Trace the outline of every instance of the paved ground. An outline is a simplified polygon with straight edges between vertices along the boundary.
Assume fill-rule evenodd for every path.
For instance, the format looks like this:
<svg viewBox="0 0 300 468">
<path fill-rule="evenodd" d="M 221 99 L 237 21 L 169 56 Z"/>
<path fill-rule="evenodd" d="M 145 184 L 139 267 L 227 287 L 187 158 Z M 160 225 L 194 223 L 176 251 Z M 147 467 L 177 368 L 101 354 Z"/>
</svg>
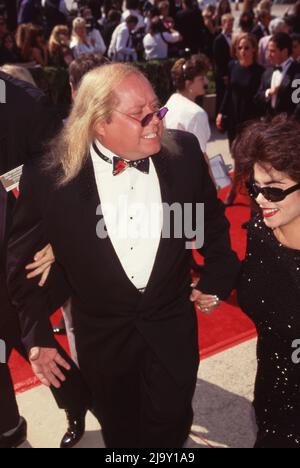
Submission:
<svg viewBox="0 0 300 468">
<path fill-rule="evenodd" d="M 252 448 L 255 440 L 255 427 L 251 403 L 253 395 L 253 387 L 256 368 L 256 360 L 255 356 L 256 340 L 252 340 L 243 344 L 203 361 L 200 367 L 196 393 L 194 401 L 195 417 L 193 429 L 185 448 Z M 64 413 L 57 410 L 53 400 L 46 388 L 40 387 L 18 396 L 18 401 L 22 415 L 27 418 L 29 425 L 29 435 L 28 442 L 21 448 L 57 448 L 65 428 Z M 99 425 L 90 413 L 87 418 L 87 433 L 77 448 L 104 448 Z"/>
</svg>

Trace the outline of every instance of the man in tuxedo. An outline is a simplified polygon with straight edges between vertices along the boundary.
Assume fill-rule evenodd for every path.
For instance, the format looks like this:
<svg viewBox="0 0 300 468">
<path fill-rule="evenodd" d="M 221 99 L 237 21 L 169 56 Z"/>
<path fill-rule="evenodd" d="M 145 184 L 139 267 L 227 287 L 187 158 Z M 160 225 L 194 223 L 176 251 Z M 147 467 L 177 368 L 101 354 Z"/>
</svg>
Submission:
<svg viewBox="0 0 300 468">
<path fill-rule="evenodd" d="M 49 111 L 49 105 L 41 91 L 24 82 L 15 80 L 0 71 L 0 78 L 5 85 L 6 91 L 6 103 L 0 104 L 0 176 L 32 159 L 40 159 L 42 152 L 42 144 L 56 133 L 59 123 L 53 113 Z M 16 311 L 10 301 L 7 288 L 5 267 L 6 261 L 8 232 L 12 222 L 12 217 L 15 199 L 11 193 L 7 194 L 0 181 L 0 339 L 5 340 L 6 346 L 7 362 L 13 349 L 15 349 L 27 359 L 26 352 L 21 342 L 21 334 Z M 86 388 L 80 373 L 76 367 L 61 349 L 64 358 L 64 362 L 70 371 L 70 380 L 60 389 L 51 388 L 59 407 L 67 410 L 70 421 L 70 427 L 63 439 L 63 445 L 70 446 L 82 436 L 84 431 L 83 426 L 79 424 L 79 416 L 84 419 L 87 404 L 86 397 Z M 26 439 L 26 421 L 20 417 L 16 401 L 9 369 L 7 364 L 0 364 L 0 447 L 16 447 Z M 62 304 L 60 297 L 64 297 L 60 290 L 59 281 L 53 288 L 53 311 Z M 79 427 L 74 430 L 74 420 Z M 28 263 L 31 263 L 36 251 Z M 26 274 L 24 269 L 24 279 Z"/>
<path fill-rule="evenodd" d="M 24 344 L 29 353 L 34 348 L 36 355 L 32 362 L 33 370 L 45 385 L 60 383 L 60 355 L 56 348 L 49 319 L 51 284 L 40 290 L 24 279 L 23 267 L 36 249 L 46 241 L 51 243 L 56 258 L 55 269 L 51 269 L 52 281 L 59 274 L 66 298 L 71 297 L 77 349 L 80 367 L 92 390 L 94 411 L 101 425 L 107 448 L 181 448 L 188 436 L 193 419 L 192 402 L 196 384 L 199 361 L 197 326 L 194 304 L 205 313 L 210 313 L 229 295 L 235 284 L 240 264 L 230 245 L 229 224 L 224 215 L 224 206 L 219 200 L 198 142 L 191 134 L 178 131 L 165 132 L 162 121 L 167 109 L 159 110 L 158 100 L 151 85 L 141 72 L 130 64 L 108 64 L 92 71 L 85 76 L 75 97 L 71 116 L 48 157 L 49 172 L 45 173 L 37 163 L 25 166 L 9 244 L 8 270 L 10 291 L 20 316 Z M 205 265 L 199 284 L 192 290 L 190 271 L 192 251 L 187 241 L 198 237 L 204 229 L 205 242 L 195 243 L 205 258 Z M 196 215 L 204 202 L 205 224 Z M 175 210 L 174 221 L 169 211 Z"/>
<path fill-rule="evenodd" d="M 278 33 L 271 37 L 268 47 L 269 55 L 273 67 L 266 70 L 263 76 L 260 88 L 256 98 L 257 104 L 261 106 L 262 111 L 270 115 L 275 115 L 281 113 L 285 113 L 299 117 L 300 113 L 300 105 L 292 98 L 295 91 L 294 82 L 300 79 L 300 67 L 299 63 L 295 62 L 292 57 L 292 38 L 286 33 Z"/>
<path fill-rule="evenodd" d="M 258 14 L 258 18 L 257 16 L 258 21 L 257 25 L 254 27 L 251 33 L 253 35 L 256 37 L 258 43 L 262 38 L 270 35 L 269 27 L 272 18 L 270 12 L 267 10 L 261 10 Z"/>
<path fill-rule="evenodd" d="M 216 110 L 218 114 L 224 98 L 225 94 L 229 81 L 229 64 L 232 59 L 232 35 L 234 23 L 234 18 L 229 14 L 225 14 L 222 18 L 222 30 L 221 34 L 217 36 L 214 42 L 213 47 L 213 52 L 215 68 L 217 102 L 216 103 Z"/>
</svg>

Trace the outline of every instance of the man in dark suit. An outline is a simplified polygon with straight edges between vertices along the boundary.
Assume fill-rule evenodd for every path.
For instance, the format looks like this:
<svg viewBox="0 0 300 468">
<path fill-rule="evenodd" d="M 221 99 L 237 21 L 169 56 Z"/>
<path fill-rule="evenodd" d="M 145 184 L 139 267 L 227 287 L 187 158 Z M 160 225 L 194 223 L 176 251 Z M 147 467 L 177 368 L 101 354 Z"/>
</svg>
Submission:
<svg viewBox="0 0 300 468">
<path fill-rule="evenodd" d="M 222 32 L 215 40 L 213 46 L 213 52 L 215 69 L 216 85 L 216 93 L 217 95 L 216 110 L 218 114 L 224 98 L 229 81 L 229 64 L 232 59 L 231 46 L 232 48 L 232 35 L 234 23 L 234 19 L 231 14 L 227 14 L 222 16 Z"/>
<path fill-rule="evenodd" d="M 268 46 L 269 54 L 273 67 L 269 69 L 264 73 L 259 91 L 256 97 L 256 102 L 261 108 L 263 112 L 272 115 L 283 113 L 290 115 L 300 116 L 300 107 L 298 102 L 294 99 L 295 87 L 295 80 L 300 80 L 300 67 L 299 63 L 295 62 L 292 57 L 292 38 L 286 33 L 277 33 L 271 39 Z"/>
<path fill-rule="evenodd" d="M 49 109 L 49 105 L 41 91 L 24 82 L 13 79 L 0 71 L 1 84 L 5 84 L 6 94 L 6 103 L 0 104 L 0 176 L 32 159 L 37 159 L 41 157 L 43 143 L 55 134 L 58 129 L 59 122 Z M 6 342 L 7 362 L 13 348 L 26 357 L 26 353 L 21 341 L 21 336 L 16 311 L 10 301 L 6 284 L 6 275 L 5 271 L 8 231 L 11 225 L 15 198 L 11 193 L 7 194 L 0 182 L 0 338 Z M 26 422 L 20 417 L 15 397 L 11 378 L 7 364 L 0 364 L 0 444 L 1 448 L 19 445 L 26 437 Z M 83 420 L 86 412 L 85 387 L 81 375 L 64 353 L 64 357 L 69 363 L 67 367 L 71 366 L 70 374 L 72 382 L 78 387 L 78 392 L 71 387 L 68 383 L 59 390 L 52 388 L 54 396 L 60 408 L 68 410 L 72 428 L 74 419 L 78 419 L 78 415 L 84 411 Z M 59 283 L 54 288 L 56 297 L 53 301 L 52 312 L 63 303 L 60 298 L 63 297 Z M 75 434 L 81 438 L 83 434 L 75 431 L 72 436 L 69 430 L 63 440 L 69 440 L 69 447 L 74 440 Z M 80 431 L 84 431 L 81 424 Z M 26 275 L 24 270 L 24 279 Z"/>
<path fill-rule="evenodd" d="M 176 13 L 175 20 L 176 30 L 178 30 L 183 38 L 182 47 L 184 49 L 190 49 L 191 53 L 195 54 L 199 53 L 203 45 L 204 23 L 203 17 L 201 11 L 195 7 L 193 0 L 183 0 L 183 9 Z"/>
<path fill-rule="evenodd" d="M 262 38 L 270 35 L 269 29 L 270 23 L 272 18 L 270 12 L 267 10 L 261 10 L 258 14 L 257 18 L 258 22 L 256 26 L 253 29 L 251 33 L 253 35 L 256 37 L 258 43 Z"/>
<path fill-rule="evenodd" d="M 65 275 L 66 299 L 71 295 L 79 365 L 92 390 L 94 410 L 102 428 L 107 448 L 181 448 L 188 437 L 193 418 L 192 401 L 196 385 L 199 357 L 196 315 L 193 304 L 206 313 L 211 313 L 234 287 L 240 266 L 237 256 L 230 248 L 229 224 L 224 215 L 224 206 L 219 200 L 198 142 L 191 134 L 175 131 L 165 135 L 162 121 L 166 110 L 159 110 L 157 98 L 148 80 L 133 66 L 113 63 L 92 71 L 84 79 L 75 97 L 73 109 L 66 128 L 53 146 L 51 170 L 46 175 L 36 163 L 25 167 L 10 240 L 8 265 L 10 290 L 20 316 L 24 343 L 28 351 L 35 350 L 36 356 L 31 362 L 34 370 L 44 384 L 59 382 L 58 365 L 59 359 L 48 318 L 50 283 L 47 288 L 39 289 L 24 279 L 23 269 L 34 251 L 46 241 L 51 243 L 56 259 L 56 271 L 51 270 L 52 280 L 59 272 L 62 279 Z M 205 266 L 197 288 L 191 289 L 190 267 L 193 247 L 186 242 L 194 238 L 205 259 Z M 205 224 L 198 215 L 204 202 Z M 204 245 L 198 241 L 203 228 Z"/>
</svg>

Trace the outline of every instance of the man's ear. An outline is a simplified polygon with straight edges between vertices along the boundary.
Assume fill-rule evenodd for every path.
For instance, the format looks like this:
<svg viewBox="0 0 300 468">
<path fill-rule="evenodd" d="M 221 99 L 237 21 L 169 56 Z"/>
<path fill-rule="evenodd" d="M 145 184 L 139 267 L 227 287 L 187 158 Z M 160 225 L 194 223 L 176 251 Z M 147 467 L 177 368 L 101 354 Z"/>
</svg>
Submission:
<svg viewBox="0 0 300 468">
<path fill-rule="evenodd" d="M 96 138 L 100 140 L 101 141 L 104 137 L 105 139 L 106 133 L 106 127 L 107 123 L 105 122 L 100 122 L 95 126 L 95 130 Z"/>
</svg>

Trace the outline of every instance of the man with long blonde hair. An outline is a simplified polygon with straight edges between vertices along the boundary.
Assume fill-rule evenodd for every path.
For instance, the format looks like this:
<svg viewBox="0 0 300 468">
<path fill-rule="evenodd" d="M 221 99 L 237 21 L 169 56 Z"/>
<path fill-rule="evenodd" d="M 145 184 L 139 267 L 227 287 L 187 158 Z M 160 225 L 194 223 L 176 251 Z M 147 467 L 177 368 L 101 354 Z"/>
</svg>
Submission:
<svg viewBox="0 0 300 468">
<path fill-rule="evenodd" d="M 79 365 L 93 394 L 93 409 L 101 425 L 106 446 L 110 448 L 178 448 L 183 446 L 189 434 L 193 419 L 192 401 L 196 385 L 199 357 L 196 315 L 193 304 L 206 313 L 211 313 L 234 287 L 240 264 L 230 246 L 229 225 L 224 216 L 224 208 L 217 195 L 197 139 L 190 134 L 178 131 L 166 133 L 162 121 L 168 109 L 159 109 L 158 99 L 149 81 L 133 66 L 122 64 L 108 64 L 92 71 L 85 76 L 76 94 L 71 114 L 59 138 L 52 145 L 45 164 L 25 166 L 9 247 L 9 288 L 20 315 L 24 343 L 30 355 L 34 372 L 44 384 L 59 386 L 63 374 L 68 375 L 54 344 L 51 328 L 46 311 L 49 307 L 49 286 L 39 290 L 24 278 L 23 268 L 40 243 L 51 242 L 56 260 L 56 268 L 49 273 L 52 278 L 60 272 L 61 288 L 65 287 L 65 299 L 71 297 Z M 190 266 L 193 253 L 186 240 L 196 237 L 204 227 L 205 244 L 199 248 L 206 262 L 199 285 L 191 287 Z M 191 237 L 186 232 L 179 234 L 184 219 L 180 217 L 168 226 L 168 210 L 185 215 L 185 204 L 192 208 L 185 217 L 185 228 L 197 228 Z M 197 225 L 196 210 L 205 203 L 205 224 Z"/>
</svg>

